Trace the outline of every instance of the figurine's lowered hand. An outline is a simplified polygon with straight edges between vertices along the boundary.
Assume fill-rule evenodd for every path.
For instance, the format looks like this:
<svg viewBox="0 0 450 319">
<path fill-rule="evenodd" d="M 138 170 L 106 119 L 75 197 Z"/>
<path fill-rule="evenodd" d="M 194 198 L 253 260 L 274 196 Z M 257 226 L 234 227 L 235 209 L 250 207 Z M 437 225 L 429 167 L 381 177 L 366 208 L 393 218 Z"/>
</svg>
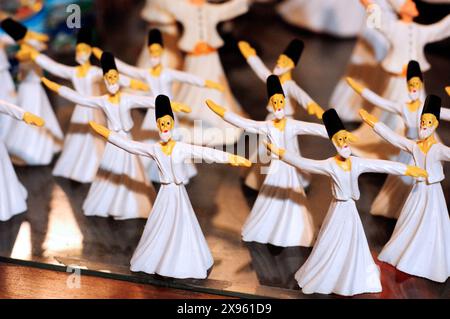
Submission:
<svg viewBox="0 0 450 319">
<path fill-rule="evenodd" d="M 61 87 L 61 85 L 55 82 L 51 81 L 48 79 L 44 77 L 41 77 L 41 80 L 43 84 L 51 90 L 57 93 Z"/>
<path fill-rule="evenodd" d="M 182 103 L 173 101 L 172 100 L 171 105 L 172 109 L 176 112 L 190 113 L 193 110 L 190 107 Z"/>
<path fill-rule="evenodd" d="M 205 87 L 207 88 L 214 89 L 218 91 L 223 92 L 225 91 L 224 87 L 219 83 L 209 80 L 205 80 Z"/>
<path fill-rule="evenodd" d="M 362 109 L 359 112 L 360 117 L 362 118 L 364 122 L 365 122 L 373 128 L 377 122 L 379 122 L 378 118 L 375 116 L 367 112 L 366 110 Z"/>
<path fill-rule="evenodd" d="M 323 116 L 324 111 L 317 103 L 313 102 L 312 102 L 307 105 L 307 111 L 309 115 L 315 115 L 318 119 L 322 119 L 322 114 Z"/>
<path fill-rule="evenodd" d="M 212 101 L 212 100 L 209 99 L 205 101 L 207 105 L 212 111 L 218 115 L 223 118 L 225 114 L 226 110 L 226 109 Z"/>
<path fill-rule="evenodd" d="M 251 162 L 247 159 L 243 157 L 237 155 L 231 154 L 229 154 L 229 161 L 230 165 L 235 166 L 251 167 Z"/>
<path fill-rule="evenodd" d="M 266 142 L 268 141 L 263 141 L 263 143 L 270 152 L 277 155 L 280 159 L 282 159 L 286 151 L 285 149 L 279 148 L 273 144 L 271 143 Z"/>
<path fill-rule="evenodd" d="M 246 60 L 247 59 L 252 56 L 256 56 L 256 52 L 254 48 L 250 46 L 250 45 L 248 42 L 244 41 L 239 41 L 238 44 L 239 50 Z"/>
<path fill-rule="evenodd" d="M 89 124 L 92 129 L 97 133 L 106 139 L 108 139 L 111 131 L 108 128 L 101 125 L 93 121 L 89 121 Z"/>
<path fill-rule="evenodd" d="M 38 127 L 43 127 L 45 124 L 45 120 L 38 116 L 34 114 L 27 112 L 25 112 L 23 117 L 23 121 L 26 123 L 30 125 L 34 125 Z"/>
<path fill-rule="evenodd" d="M 427 178 L 428 176 L 428 175 L 427 171 L 419 167 L 415 166 L 410 166 L 408 165 L 406 170 L 405 175 L 408 176 L 415 178 Z"/>
<path fill-rule="evenodd" d="M 350 77 L 345 77 L 346 81 L 352 89 L 354 89 L 360 96 L 365 88 L 364 86 L 352 78 Z"/>
</svg>

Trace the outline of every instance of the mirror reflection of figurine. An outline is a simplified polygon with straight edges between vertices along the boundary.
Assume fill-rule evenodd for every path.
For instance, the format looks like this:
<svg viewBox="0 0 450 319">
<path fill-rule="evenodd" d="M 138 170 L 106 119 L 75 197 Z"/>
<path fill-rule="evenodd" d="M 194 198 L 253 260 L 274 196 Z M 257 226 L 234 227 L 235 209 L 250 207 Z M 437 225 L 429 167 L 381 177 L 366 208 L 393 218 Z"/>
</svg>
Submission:
<svg viewBox="0 0 450 319">
<path fill-rule="evenodd" d="M 439 282 L 445 282 L 450 275 L 450 223 L 449 214 L 441 184 L 445 178 L 442 162 L 450 160 L 450 148 L 436 141 L 435 132 L 440 123 L 441 115 L 441 99 L 434 95 L 428 95 L 421 113 L 421 120 L 417 139 L 409 139 L 394 132 L 374 116 L 362 110 L 361 115 L 364 121 L 372 127 L 375 132 L 392 144 L 413 156 L 415 165 L 427 171 L 428 177 L 417 179 L 402 209 L 391 238 L 379 254 L 378 259 L 394 266 L 403 272 Z M 449 120 L 450 114 L 450 109 L 446 109 L 445 115 Z"/>
<path fill-rule="evenodd" d="M 269 243 L 280 247 L 300 246 L 311 247 L 315 238 L 316 233 L 308 202 L 301 181 L 300 172 L 293 167 L 275 158 L 272 157 L 268 171 L 253 207 L 243 227 L 242 234 L 243 240 L 249 242 Z M 267 90 L 269 102 L 271 106 L 274 119 L 263 121 L 257 121 L 246 119 L 227 110 L 210 100 L 205 101 L 210 109 L 226 121 L 251 133 L 264 135 L 270 141 L 288 150 L 294 154 L 298 154 L 297 135 L 312 135 L 326 138 L 327 134 L 323 125 L 299 121 L 286 117 L 285 95 L 278 76 L 270 75 L 267 79 Z"/>
<path fill-rule="evenodd" d="M 313 160 L 304 158 L 268 143 L 268 149 L 279 156 L 284 161 L 300 169 L 305 170 L 311 173 L 329 176 L 332 182 L 333 199 L 309 258 L 296 273 L 295 277 L 304 294 L 319 293 L 328 294 L 333 293 L 348 296 L 364 293 L 374 293 L 381 292 L 380 272 L 371 255 L 359 214 L 355 203 L 360 197 L 358 181 L 359 176 L 364 173 L 382 173 L 420 177 L 427 176 L 426 171 L 417 167 L 383 160 L 366 159 L 353 156 L 350 145 L 356 138 L 346 130 L 337 113 L 334 109 L 328 109 L 322 117 L 329 137 L 337 151 L 337 155 L 325 160 Z"/>
<path fill-rule="evenodd" d="M 155 117 L 160 134 L 160 141 L 153 144 L 135 142 L 124 136 L 95 123 L 90 124 L 94 130 L 108 140 L 108 142 L 132 154 L 152 157 L 158 164 L 161 186 L 143 234 L 131 260 L 131 270 L 135 272 L 141 271 L 150 274 L 158 274 L 166 277 L 203 279 L 207 277 L 207 271 L 213 266 L 213 259 L 191 204 L 183 182 L 186 178 L 183 164 L 188 160 L 196 159 L 219 163 L 227 163 L 233 166 L 250 166 L 251 164 L 247 159 L 231 154 L 210 148 L 178 142 L 172 139 L 172 135 L 175 122 L 169 98 L 160 94 L 156 99 Z"/>
<path fill-rule="evenodd" d="M 40 81 L 41 69 L 30 61 L 24 61 L 19 64 L 20 70 L 20 82 L 18 86 L 18 95 L 17 102 L 20 107 L 41 117 L 46 121 L 48 127 L 32 127 L 21 122 L 13 122 L 9 125 L 7 134 L 4 138 L 9 153 L 14 157 L 14 161 L 18 164 L 31 165 L 46 165 L 50 164 L 55 154 L 61 152 L 61 146 L 64 136 L 45 91 L 41 85 Z M 1 22 L 1 26 L 4 30 L 9 35 L 19 44 L 21 48 L 19 52 L 23 50 L 30 49 L 42 50 L 46 47 L 45 43 L 49 38 L 45 35 L 33 32 L 20 23 L 8 17 Z M 16 57 L 20 60 L 20 54 Z"/>
<path fill-rule="evenodd" d="M 279 77 L 286 98 L 285 101 L 284 112 L 286 117 L 291 118 L 295 115 L 294 105 L 296 103 L 303 107 L 310 115 L 314 115 L 320 119 L 323 113 L 323 109 L 304 91 L 300 87 L 292 78 L 292 71 L 298 63 L 302 54 L 304 47 L 304 42 L 298 39 L 294 39 L 289 44 L 282 54 L 278 58 L 276 65 L 273 70 L 273 74 Z M 252 189 L 259 190 L 265 178 L 261 171 L 263 168 L 258 163 L 261 159 L 266 157 L 266 148 L 260 143 L 257 150 L 250 157 L 252 163 L 256 163 L 248 173 L 245 179 L 245 184 Z M 250 46 L 247 42 L 241 41 L 239 44 L 239 49 L 252 69 L 264 83 L 271 74 L 270 70 L 266 66 L 256 53 L 255 49 Z M 309 178 L 308 174 L 301 173 L 300 177 L 302 186 L 305 188 L 309 186 Z M 270 102 L 267 107 L 269 113 L 265 120 L 270 120 L 274 118 L 273 108 Z M 299 144 L 295 142 L 296 152 L 300 153 Z"/>
</svg>

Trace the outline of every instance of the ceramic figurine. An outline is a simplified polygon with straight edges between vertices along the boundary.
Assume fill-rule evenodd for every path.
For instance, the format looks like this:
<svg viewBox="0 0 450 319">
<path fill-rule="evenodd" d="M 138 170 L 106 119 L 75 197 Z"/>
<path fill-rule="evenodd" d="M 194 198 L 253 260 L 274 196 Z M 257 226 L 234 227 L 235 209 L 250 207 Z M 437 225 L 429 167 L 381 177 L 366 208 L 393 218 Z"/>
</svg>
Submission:
<svg viewBox="0 0 450 319">
<path fill-rule="evenodd" d="M 268 144 L 269 149 L 287 163 L 299 169 L 331 177 L 333 199 L 310 256 L 294 276 L 305 294 L 317 293 L 328 294 L 333 293 L 348 296 L 364 293 L 374 293 L 381 292 L 380 272 L 372 257 L 355 202 L 360 198 L 358 179 L 361 174 L 370 172 L 412 176 L 417 177 L 426 176 L 426 172 L 418 167 L 382 160 L 365 159 L 353 156 L 350 144 L 355 140 L 355 136 L 346 130 L 337 113 L 334 109 L 328 109 L 322 117 L 329 136 L 337 151 L 337 155 L 325 160 L 313 160 L 304 158 L 283 149 L 279 149 L 272 144 Z"/>
<path fill-rule="evenodd" d="M 298 63 L 304 48 L 304 44 L 302 40 L 294 39 L 289 44 L 283 53 L 279 57 L 276 65 L 273 70 L 274 74 L 279 77 L 282 85 L 283 91 L 286 97 L 285 102 L 284 112 L 286 116 L 292 118 L 295 112 L 294 105 L 296 103 L 303 107 L 310 115 L 314 115 L 320 119 L 323 113 L 323 109 L 304 91 L 299 86 L 292 78 L 292 71 Z M 265 82 L 271 73 L 260 58 L 256 55 L 256 51 L 246 42 L 242 41 L 238 44 L 241 52 L 253 70 L 261 80 Z M 252 168 L 245 178 L 245 184 L 252 189 L 259 190 L 266 176 L 261 173 L 262 166 L 253 164 Z M 259 163 L 258 159 L 265 155 L 266 151 L 264 145 L 259 145 L 257 151 L 251 155 L 251 159 L 252 163 Z M 309 177 L 306 173 L 301 175 L 301 184 L 306 188 L 309 184 Z M 269 113 L 266 120 L 274 119 L 273 108 L 270 102 L 267 107 Z M 300 150 L 297 141 L 294 146 L 299 154 Z"/>
<path fill-rule="evenodd" d="M 43 71 L 31 62 L 24 61 L 20 63 L 20 70 L 21 80 L 18 87 L 18 97 L 17 102 L 20 107 L 43 118 L 48 125 L 45 127 L 33 127 L 21 122 L 13 122 L 9 125 L 7 134 L 4 140 L 10 154 L 14 156 L 14 160 L 17 164 L 36 165 L 48 165 L 52 160 L 54 155 L 60 151 L 63 138 L 63 134 L 45 91 L 41 85 L 40 80 L 40 75 Z M 34 48 L 38 50 L 42 50 L 46 47 L 45 43 L 49 38 L 45 35 L 33 32 L 11 18 L 6 18 L 1 23 L 1 27 L 21 46 L 21 50 L 28 48 Z"/>
<path fill-rule="evenodd" d="M 209 112 L 204 112 L 204 101 L 209 98 L 214 100 L 223 105 L 229 105 L 233 112 L 244 115 L 242 108 L 234 98 L 230 89 L 219 57 L 218 50 L 224 43 L 217 30 L 218 24 L 237 17 L 247 12 L 249 7 L 248 0 L 232 0 L 218 4 L 210 3 L 206 0 L 175 0 L 171 1 L 157 0 L 160 6 L 173 15 L 183 26 L 183 33 L 179 43 L 179 48 L 187 54 L 185 58 L 184 70 L 188 73 L 220 83 L 224 89 L 224 92 L 214 91 L 189 85 L 182 85 L 175 96 L 176 100 L 191 106 L 193 110 L 187 117 L 187 124 L 182 121 L 185 116 L 180 116 L 180 126 L 193 130 L 201 128 L 202 141 L 197 133 L 195 143 L 212 145 L 233 144 L 240 138 L 242 131 L 223 121 Z M 201 120 L 201 126 L 197 124 Z"/>
<path fill-rule="evenodd" d="M 207 277 L 207 271 L 213 264 L 213 259 L 191 204 L 183 182 L 186 178 L 182 163 L 195 159 L 209 162 L 228 163 L 234 166 L 250 166 L 250 162 L 244 158 L 217 150 L 176 141 L 172 139 L 172 130 L 174 126 L 174 119 L 169 98 L 160 94 L 156 99 L 155 117 L 160 133 L 160 141 L 153 144 L 132 141 L 124 136 L 94 123 L 91 124 L 94 129 L 111 143 L 120 148 L 135 155 L 152 157 L 158 164 L 160 173 L 161 187 L 159 191 L 151 213 L 147 221 L 143 234 L 131 260 L 131 270 L 135 272 L 141 271 L 146 273 L 178 278 L 195 278 L 202 279 Z"/>
<path fill-rule="evenodd" d="M 141 18 L 147 22 L 149 26 L 149 29 L 154 28 L 158 28 L 162 33 L 165 49 L 162 58 L 162 65 L 174 69 L 178 69 L 182 67 L 182 56 L 180 51 L 177 46 L 177 43 L 179 39 L 179 33 L 176 19 L 169 13 L 158 5 L 155 0 L 146 0 L 146 3 L 141 12 Z M 140 54 L 136 65 L 141 68 L 151 67 L 150 57 L 147 42 L 147 36 L 145 42 Z"/>
<path fill-rule="evenodd" d="M 148 181 L 140 158 L 110 144 L 107 144 L 100 163 L 99 169 L 83 205 L 84 214 L 88 216 L 99 216 L 104 217 L 111 216 L 116 219 L 147 218 L 150 211 L 155 193 L 154 188 Z M 101 58 L 101 64 L 104 76 L 104 80 L 108 93 L 102 96 L 92 97 L 82 95 L 73 90 L 43 78 L 43 83 L 61 96 L 73 102 L 83 106 L 102 110 L 106 116 L 109 129 L 121 136 L 129 137 L 134 124 L 131 115 L 131 109 L 136 108 L 154 108 L 154 97 L 127 94 L 121 91 L 119 76 L 113 55 L 106 51 Z"/>
<path fill-rule="evenodd" d="M 316 233 L 308 202 L 301 181 L 300 172 L 293 167 L 273 157 L 255 203 L 245 224 L 242 231 L 242 239 L 249 242 L 253 241 L 265 244 L 269 243 L 280 247 L 299 246 L 312 246 Z M 267 80 L 267 91 L 274 118 L 266 121 L 255 121 L 243 118 L 227 110 L 210 100 L 206 102 L 210 109 L 231 124 L 241 128 L 248 132 L 265 136 L 270 141 L 298 155 L 297 135 L 313 135 L 327 138 L 327 133 L 323 125 L 294 120 L 285 116 L 285 96 L 278 76 L 270 75 Z"/>
<path fill-rule="evenodd" d="M 6 221 L 14 216 L 27 210 L 27 206 L 26 202 L 27 196 L 27 192 L 18 179 L 16 175 L 3 141 L 0 138 L 0 221 Z M 42 127 L 45 124 L 43 119 L 20 108 L 6 101 L 0 100 L 0 113 L 16 120 L 22 121 L 29 125 L 33 125 Z"/>
<path fill-rule="evenodd" d="M 450 148 L 438 142 L 435 136 L 435 131 L 440 121 L 441 99 L 434 95 L 429 95 L 426 99 L 423 109 L 418 135 L 418 139 L 409 139 L 394 132 L 372 115 L 364 111 L 360 112 L 363 120 L 373 128 L 375 132 L 392 144 L 413 156 L 415 164 L 427 171 L 428 176 L 417 180 L 404 205 L 399 217 L 392 236 L 377 258 L 394 266 L 402 272 L 440 282 L 445 282 L 450 275 L 450 221 L 444 193 L 440 182 L 445 178 L 442 162 L 450 160 Z"/>
<path fill-rule="evenodd" d="M 206 80 L 192 74 L 168 68 L 162 65 L 162 57 L 164 50 L 163 38 L 161 32 L 157 29 L 151 29 L 148 35 L 148 46 L 149 54 L 151 58 L 149 67 L 145 68 L 138 68 L 127 64 L 116 58 L 116 64 L 120 73 L 123 73 L 135 78 L 145 81 L 149 86 L 153 96 L 156 96 L 161 94 L 166 95 L 171 99 L 173 98 L 172 88 L 174 82 L 184 83 L 200 87 L 215 89 L 219 91 L 223 90 L 222 86 L 218 83 L 206 79 Z M 153 110 L 149 110 L 144 119 L 142 126 L 143 130 L 157 133 L 157 128 L 155 125 Z M 152 181 L 159 182 L 159 178 L 158 169 L 155 162 L 151 160 L 146 162 L 147 170 Z M 186 169 L 190 172 L 186 175 L 190 178 L 196 175 L 196 168 L 191 164 L 187 164 Z M 153 144 L 157 138 L 154 133 L 147 141 Z M 101 49 L 95 48 L 94 52 L 97 57 L 101 56 Z"/>
<path fill-rule="evenodd" d="M 338 37 L 353 37 L 358 35 L 364 23 L 364 11 L 361 7 L 355 6 L 355 0 L 285 0 L 277 7 L 277 11 L 286 22 L 294 26 L 307 29 L 313 32 L 329 34 Z"/>
<path fill-rule="evenodd" d="M 13 79 L 9 70 L 10 66 L 6 52 L 7 47 L 15 44 L 15 42 L 10 36 L 6 34 L 2 34 L 0 37 L 0 83 L 2 84 L 0 87 L 0 100 L 6 101 L 15 104 L 17 100 L 17 95 Z M 8 133 L 8 129 L 11 122 L 10 118 L 8 116 L 0 114 L 0 138 L 5 138 L 6 134 Z"/>
</svg>

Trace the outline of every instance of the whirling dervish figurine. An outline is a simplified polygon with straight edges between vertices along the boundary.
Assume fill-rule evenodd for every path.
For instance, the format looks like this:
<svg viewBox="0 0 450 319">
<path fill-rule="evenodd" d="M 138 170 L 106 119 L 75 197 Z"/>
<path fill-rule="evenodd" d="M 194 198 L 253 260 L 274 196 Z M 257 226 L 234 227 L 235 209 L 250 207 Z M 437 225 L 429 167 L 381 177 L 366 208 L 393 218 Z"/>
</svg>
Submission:
<svg viewBox="0 0 450 319">
<path fill-rule="evenodd" d="M 428 95 L 422 110 L 420 126 L 418 133 L 418 139 L 409 139 L 398 134 L 390 129 L 374 116 L 362 110 L 361 115 L 364 121 L 372 127 L 376 133 L 397 147 L 412 155 L 417 166 L 427 171 L 428 177 L 416 180 L 412 189 L 403 207 L 391 238 L 379 254 L 378 259 L 394 266 L 402 272 L 422 277 L 439 282 L 445 282 L 450 275 L 450 221 L 444 193 L 440 182 L 445 179 L 442 162 L 450 160 L 450 148 L 438 142 L 435 137 L 435 133 L 440 121 L 441 99 L 434 95 Z"/>
<path fill-rule="evenodd" d="M 284 247 L 295 246 L 312 246 L 316 233 L 308 202 L 301 181 L 300 171 L 276 158 L 272 158 L 265 178 L 255 203 L 245 224 L 242 231 L 242 237 L 244 241 L 266 243 Z M 281 146 L 294 154 L 298 154 L 297 135 L 313 135 L 327 138 L 327 133 L 323 125 L 294 120 L 285 116 L 285 96 L 278 76 L 270 75 L 267 80 L 267 91 L 274 118 L 264 121 L 255 121 L 243 118 L 229 111 L 210 100 L 205 101 L 209 108 L 228 122 L 249 132 L 266 136 L 270 142 Z"/>
<path fill-rule="evenodd" d="M 17 177 L 4 144 L 0 138 L 0 221 L 6 221 L 14 216 L 27 210 L 27 206 L 26 202 L 27 196 L 27 191 L 20 182 Z M 17 106 L 5 101 L 0 100 L 0 114 L 6 115 L 16 120 L 22 121 L 29 125 L 43 126 L 45 121 L 41 118 L 35 115 L 25 111 Z"/>
<path fill-rule="evenodd" d="M 375 173 L 384 173 L 419 177 L 426 176 L 426 171 L 417 167 L 383 160 L 366 159 L 353 156 L 350 145 L 356 138 L 346 130 L 335 110 L 330 108 L 323 115 L 323 120 L 329 137 L 337 151 L 336 156 L 323 160 L 313 160 L 304 158 L 268 143 L 268 148 L 283 160 L 299 169 L 307 171 L 311 173 L 329 176 L 331 180 L 333 198 L 313 249 L 309 257 L 295 275 L 295 277 L 304 294 L 318 293 L 327 294 L 333 293 L 348 296 L 364 293 L 374 293 L 381 292 L 380 272 L 372 257 L 355 202 L 360 198 L 358 179 L 361 174 L 370 172 Z"/>
<path fill-rule="evenodd" d="M 234 97 L 229 86 L 219 57 L 218 50 L 224 43 L 217 30 L 217 24 L 235 18 L 247 12 L 249 7 L 248 0 L 231 0 L 224 3 L 216 4 L 210 3 L 206 0 L 175 0 L 171 1 L 157 0 L 159 5 L 173 15 L 183 26 L 183 33 L 179 43 L 180 49 L 187 53 L 183 68 L 186 72 L 220 83 L 224 90 L 223 92 L 215 91 L 183 84 L 175 96 L 175 100 L 185 103 L 193 108 L 192 112 L 185 116 L 180 116 L 180 126 L 194 131 L 195 144 L 221 145 L 226 144 L 233 144 L 240 138 L 242 131 L 223 121 L 209 112 L 204 112 L 204 101 L 209 98 L 214 100 L 223 105 L 228 105 L 233 112 L 244 115 L 244 111 Z M 200 127 L 202 134 L 196 134 Z M 202 123 L 199 128 L 197 123 Z"/>
<path fill-rule="evenodd" d="M 191 204 L 183 182 L 186 178 L 183 163 L 194 159 L 203 160 L 207 162 L 226 163 L 236 166 L 250 166 L 251 164 L 247 159 L 231 154 L 210 148 L 178 142 L 172 139 L 172 131 L 174 127 L 174 118 L 169 97 L 160 94 L 156 99 L 155 117 L 160 133 L 160 141 L 153 144 L 132 141 L 124 136 L 95 123 L 90 124 L 94 130 L 107 139 L 111 143 L 127 152 L 141 156 L 148 156 L 154 159 L 158 164 L 161 186 L 151 213 L 147 221 L 143 234 L 131 260 L 131 270 L 135 272 L 141 271 L 146 273 L 178 278 L 206 278 L 208 269 L 213 265 L 213 259 Z"/>
<path fill-rule="evenodd" d="M 40 81 L 41 69 L 30 61 L 25 61 L 20 63 L 21 82 L 19 83 L 17 104 L 26 111 L 33 113 L 43 118 L 48 125 L 45 127 L 33 127 L 21 122 L 12 122 L 8 128 L 8 132 L 4 138 L 9 152 L 17 164 L 36 165 L 46 165 L 50 164 L 55 154 L 61 151 L 61 147 L 63 139 L 63 134 L 45 91 L 41 85 Z M 25 50 L 30 47 L 41 51 L 45 46 L 44 42 L 48 42 L 48 37 L 42 34 L 36 33 L 28 29 L 23 25 L 8 17 L 1 22 L 1 27 L 21 46 L 21 50 Z"/>
<path fill-rule="evenodd" d="M 100 167 L 83 204 L 84 215 L 105 217 L 111 216 L 117 219 L 146 218 L 150 212 L 155 194 L 154 188 L 148 181 L 140 158 L 110 144 L 107 144 L 101 160 Z M 134 124 L 131 115 L 131 109 L 136 108 L 154 108 L 154 97 L 134 95 L 121 92 L 119 77 L 113 54 L 106 52 L 101 56 L 101 64 L 103 71 L 105 84 L 108 91 L 106 95 L 96 97 L 84 96 L 69 88 L 60 85 L 43 78 L 43 83 L 52 90 L 68 100 L 83 106 L 102 110 L 106 116 L 109 129 L 121 136 L 129 137 Z"/>
<path fill-rule="evenodd" d="M 279 77 L 286 98 L 285 100 L 284 113 L 286 117 L 293 118 L 295 111 L 294 106 L 297 104 L 304 108 L 310 115 L 314 115 L 321 120 L 323 109 L 303 90 L 299 86 L 292 78 L 292 72 L 298 63 L 302 54 L 304 47 L 304 42 L 298 39 L 294 39 L 289 44 L 282 54 L 281 53 L 273 70 L 273 74 Z M 259 190 L 264 180 L 265 176 L 261 171 L 260 159 L 265 157 L 266 149 L 263 144 L 259 144 L 257 149 L 250 157 L 252 163 L 258 163 L 252 166 L 252 168 L 245 178 L 245 184 L 252 189 Z M 241 52 L 253 70 L 261 80 L 265 82 L 272 73 L 270 71 L 263 62 L 257 55 L 255 49 L 250 46 L 247 42 L 242 41 L 238 44 Z M 309 175 L 302 173 L 301 178 L 301 183 L 305 188 L 309 186 Z M 267 107 L 268 113 L 266 120 L 274 119 L 273 106 L 269 103 Z M 296 152 L 301 153 L 297 141 L 294 146 L 296 147 Z"/>
</svg>

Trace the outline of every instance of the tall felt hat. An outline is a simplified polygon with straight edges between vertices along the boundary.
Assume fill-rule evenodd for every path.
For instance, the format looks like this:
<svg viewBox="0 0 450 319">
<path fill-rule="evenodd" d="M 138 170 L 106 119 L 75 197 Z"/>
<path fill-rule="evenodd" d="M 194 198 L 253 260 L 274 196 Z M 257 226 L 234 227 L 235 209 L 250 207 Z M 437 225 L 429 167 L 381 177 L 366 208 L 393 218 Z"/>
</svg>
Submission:
<svg viewBox="0 0 450 319">
<path fill-rule="evenodd" d="M 442 103 L 441 98 L 435 95 L 428 95 L 425 101 L 423 109 L 422 114 L 431 114 L 435 115 L 436 118 L 439 122 L 440 118 L 441 104 Z"/>
<path fill-rule="evenodd" d="M 165 95 L 159 95 L 156 97 L 155 104 L 155 117 L 156 121 L 160 118 L 166 115 L 168 115 L 172 117 L 172 119 L 174 119 L 174 115 L 172 109 L 170 99 Z"/>
<path fill-rule="evenodd" d="M 78 31 L 77 38 L 77 44 L 83 43 L 91 46 L 92 44 L 92 31 L 90 28 L 84 27 Z"/>
<path fill-rule="evenodd" d="M 149 46 L 153 44 L 157 44 L 161 45 L 162 48 L 163 46 L 163 40 L 162 35 L 159 29 L 155 28 L 148 31 L 148 40 L 147 45 Z"/>
<path fill-rule="evenodd" d="M 302 54 L 304 47 L 304 42 L 298 39 L 293 39 L 289 44 L 285 50 L 283 54 L 287 56 L 293 61 L 296 66 Z"/>
<path fill-rule="evenodd" d="M 338 114 L 334 108 L 331 108 L 324 112 L 322 118 L 324 124 L 326 128 L 328 135 L 330 139 L 338 132 L 342 130 L 346 130 Z"/>
<path fill-rule="evenodd" d="M 278 76 L 275 75 L 271 75 L 267 78 L 266 83 L 267 89 L 267 93 L 269 100 L 273 95 L 278 94 L 282 94 L 284 97 L 284 93 Z"/>
<path fill-rule="evenodd" d="M 101 57 L 101 65 L 103 72 L 104 76 L 108 71 L 113 70 L 117 70 L 115 59 L 112 53 L 108 52 L 103 52 L 102 56 Z"/>
<path fill-rule="evenodd" d="M 22 40 L 25 36 L 27 32 L 28 29 L 22 24 L 10 18 L 6 18 L 0 24 L 3 30 L 16 41 Z"/>
<path fill-rule="evenodd" d="M 423 80 L 422 72 L 418 62 L 414 60 L 410 60 L 407 67 L 407 81 L 414 77 L 419 77 L 422 82 Z"/>
</svg>

